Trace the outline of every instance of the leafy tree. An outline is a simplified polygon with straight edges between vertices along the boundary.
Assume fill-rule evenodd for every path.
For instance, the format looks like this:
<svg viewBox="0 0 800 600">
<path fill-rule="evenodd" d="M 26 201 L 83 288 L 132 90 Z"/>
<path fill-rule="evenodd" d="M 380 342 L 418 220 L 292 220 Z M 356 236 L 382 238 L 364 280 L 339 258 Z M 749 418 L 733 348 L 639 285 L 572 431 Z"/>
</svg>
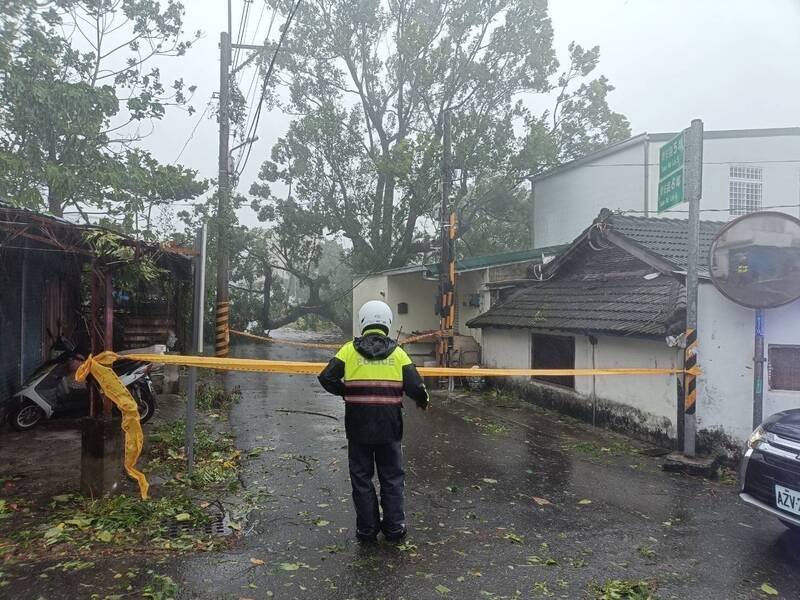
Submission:
<svg viewBox="0 0 800 600">
<path fill-rule="evenodd" d="M 89 206 L 126 213 L 129 220 L 138 222 L 138 213 L 149 213 L 153 206 L 169 200 L 192 198 L 205 190 L 206 184 L 195 181 L 196 173 L 179 167 L 162 166 L 136 144 L 146 135 L 147 126 L 163 117 L 168 105 L 193 110 L 188 104 L 193 89 L 180 80 L 167 84 L 162 81 L 157 62 L 162 58 L 182 56 L 192 43 L 183 39 L 183 5 L 173 0 L 161 3 L 150 0 L 61 0 L 38 3 L 26 0 L 19 3 L 5 3 L 2 9 L 0 65 L 7 76 L 0 92 L 0 192 L 19 204 L 61 215 L 68 205 L 82 212 Z"/>
<path fill-rule="evenodd" d="M 526 181 L 545 169 L 629 134 L 627 120 L 609 108 L 606 95 L 613 89 L 604 77 L 589 79 L 599 60 L 599 49 L 586 50 L 574 43 L 569 48 L 569 62 L 561 72 L 552 45 L 553 32 L 545 3 L 540 0 L 455 0 L 445 3 L 432 0 L 368 0 L 356 3 L 345 0 L 304 0 L 286 37 L 285 48 L 280 54 L 275 86 L 286 86 L 288 95 L 273 94 L 270 99 L 295 118 L 264 164 L 251 191 L 262 220 L 300 242 L 286 258 L 291 269 L 297 259 L 307 273 L 320 256 L 316 248 L 326 239 L 345 238 L 352 270 L 363 273 L 404 265 L 435 248 L 438 236 L 441 141 L 445 115 L 451 115 L 453 196 L 461 216 L 460 233 L 467 253 L 492 252 L 527 246 L 530 240 Z M 554 108 L 538 115 L 526 106 L 527 100 L 538 93 L 555 97 Z M 278 3 L 287 13 L 295 4 L 287 1 Z M 287 193 L 272 192 L 277 181 Z"/>
</svg>

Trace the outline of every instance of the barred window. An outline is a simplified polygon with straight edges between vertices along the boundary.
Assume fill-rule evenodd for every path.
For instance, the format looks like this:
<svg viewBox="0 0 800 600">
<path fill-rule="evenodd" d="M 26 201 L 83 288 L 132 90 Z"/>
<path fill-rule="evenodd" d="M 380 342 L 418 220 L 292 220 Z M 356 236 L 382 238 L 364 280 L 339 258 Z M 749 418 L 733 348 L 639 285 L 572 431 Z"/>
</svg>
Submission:
<svg viewBox="0 0 800 600">
<path fill-rule="evenodd" d="M 800 391 L 800 346 L 770 345 L 768 353 L 768 367 L 769 389 L 772 390 Z"/>
<path fill-rule="evenodd" d="M 762 206 L 763 186 L 763 171 L 762 167 L 740 166 L 731 166 L 729 184 L 729 210 L 732 217 L 751 213 L 760 210 Z"/>
</svg>

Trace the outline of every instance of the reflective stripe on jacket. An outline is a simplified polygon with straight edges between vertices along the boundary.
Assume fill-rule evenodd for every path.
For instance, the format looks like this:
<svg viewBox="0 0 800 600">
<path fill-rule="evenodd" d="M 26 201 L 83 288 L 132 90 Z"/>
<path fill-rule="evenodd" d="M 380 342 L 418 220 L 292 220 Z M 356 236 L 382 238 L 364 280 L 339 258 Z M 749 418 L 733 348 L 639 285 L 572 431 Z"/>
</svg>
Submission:
<svg viewBox="0 0 800 600">
<path fill-rule="evenodd" d="M 415 366 L 403 349 L 379 330 L 367 330 L 363 335 L 344 345 L 319 376 L 319 381 L 328 392 L 342 396 L 345 400 L 345 426 L 348 439 L 361 443 L 375 444 L 399 441 L 402 437 L 402 400 L 404 392 L 420 406 L 427 406 L 428 394 Z"/>
</svg>

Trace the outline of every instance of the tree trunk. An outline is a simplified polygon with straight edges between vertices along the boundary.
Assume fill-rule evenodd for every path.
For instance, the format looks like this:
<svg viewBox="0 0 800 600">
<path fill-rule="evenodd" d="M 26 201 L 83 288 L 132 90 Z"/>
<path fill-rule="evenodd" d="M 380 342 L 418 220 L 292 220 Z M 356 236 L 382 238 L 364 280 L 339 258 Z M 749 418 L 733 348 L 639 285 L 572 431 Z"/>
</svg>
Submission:
<svg viewBox="0 0 800 600">
<path fill-rule="evenodd" d="M 271 294 L 272 272 L 272 267 L 267 259 L 264 264 L 263 302 L 262 327 L 265 331 L 271 329 L 271 317 L 270 312 Z"/>
</svg>

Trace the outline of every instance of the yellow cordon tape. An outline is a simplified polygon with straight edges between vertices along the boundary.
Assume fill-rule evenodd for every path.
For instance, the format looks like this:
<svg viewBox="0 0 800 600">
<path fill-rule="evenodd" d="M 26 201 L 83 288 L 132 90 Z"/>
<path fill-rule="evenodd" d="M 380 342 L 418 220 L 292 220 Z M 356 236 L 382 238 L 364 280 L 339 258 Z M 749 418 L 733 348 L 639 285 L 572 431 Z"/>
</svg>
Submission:
<svg viewBox="0 0 800 600">
<path fill-rule="evenodd" d="M 103 394 L 115 404 L 122 414 L 122 429 L 124 433 L 124 465 L 127 472 L 138 483 L 142 499 L 147 499 L 149 486 L 144 474 L 135 467 L 142 450 L 144 439 L 136 403 L 125 386 L 111 367 L 118 357 L 114 352 L 104 352 L 97 356 L 90 355 L 77 371 L 75 377 L 77 381 L 85 381 L 89 374 L 94 378 L 102 389 Z"/>
<path fill-rule="evenodd" d="M 77 372 L 76 378 L 82 382 L 90 373 L 99 384 L 104 394 L 119 408 L 123 415 L 122 428 L 125 433 L 125 469 L 139 484 L 142 499 L 147 499 L 148 484 L 144 475 L 135 468 L 143 446 L 143 435 L 135 402 L 128 391 L 110 367 L 119 357 L 128 360 L 222 370 L 299 375 L 317 375 L 325 368 L 325 363 L 213 357 L 151 354 L 127 354 L 120 356 L 112 352 L 104 352 L 96 356 L 90 356 Z M 565 369 L 523 369 L 420 367 L 418 371 L 422 376 L 435 377 L 525 377 L 548 376 L 610 376 L 614 375 L 637 376 L 688 374 L 697 376 L 701 373 L 698 367 L 687 370 L 679 368 L 662 369 L 656 368 Z"/>
<path fill-rule="evenodd" d="M 262 336 L 246 332 L 234 330 L 230 330 L 230 334 L 250 339 L 272 343 L 300 347 L 323 349 L 334 349 L 338 350 L 345 342 L 330 344 L 306 342 L 300 342 L 276 338 L 269 336 Z M 447 334 L 447 332 L 437 331 L 410 337 L 399 342 L 399 345 L 413 344 L 430 338 L 439 337 Z"/>
</svg>

